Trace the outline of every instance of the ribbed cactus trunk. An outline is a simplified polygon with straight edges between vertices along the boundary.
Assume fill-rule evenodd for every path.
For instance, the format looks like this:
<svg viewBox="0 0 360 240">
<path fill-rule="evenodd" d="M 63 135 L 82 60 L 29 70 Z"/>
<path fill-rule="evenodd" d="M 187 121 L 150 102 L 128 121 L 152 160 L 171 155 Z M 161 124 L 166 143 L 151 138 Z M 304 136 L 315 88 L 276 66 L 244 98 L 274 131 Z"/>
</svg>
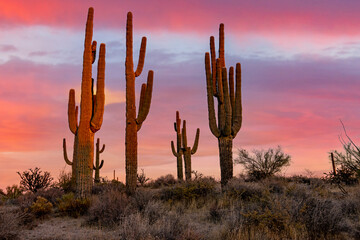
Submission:
<svg viewBox="0 0 360 240">
<path fill-rule="evenodd" d="M 224 47 L 224 25 L 220 23 L 219 34 L 219 56 L 216 60 L 214 36 L 210 36 L 210 55 L 207 51 L 205 55 L 205 65 L 207 89 L 208 112 L 210 129 L 214 136 L 218 138 L 219 152 L 221 175 L 221 183 L 223 187 L 233 176 L 233 166 L 232 149 L 233 141 L 241 127 L 242 121 L 241 87 L 241 68 L 240 63 L 236 63 L 236 90 L 234 84 L 234 68 L 230 66 L 229 73 L 229 82 L 227 76 L 227 70 L 225 66 Z M 218 102 L 218 124 L 216 121 L 214 103 L 214 96 Z"/>
<path fill-rule="evenodd" d="M 148 75 L 147 84 L 142 84 L 140 99 L 138 116 L 136 116 L 135 93 L 135 78 L 140 76 L 144 65 L 146 46 L 146 37 L 142 37 L 138 65 L 136 71 L 134 71 L 133 56 L 133 33 L 132 14 L 130 11 L 127 16 L 126 35 L 126 58 L 125 62 L 126 90 L 126 118 L 125 141 L 126 176 L 126 188 L 128 193 L 132 193 L 136 190 L 137 174 L 137 133 L 140 129 L 149 112 L 151 102 L 153 79 L 153 71 L 149 70 Z"/>
<path fill-rule="evenodd" d="M 174 128 L 176 133 L 177 139 L 176 137 L 177 142 L 176 149 L 175 151 L 174 143 L 175 142 L 171 141 L 171 147 L 173 154 L 177 159 L 177 176 L 178 180 L 182 181 L 183 179 L 183 172 L 182 155 L 183 155 L 181 143 L 181 129 L 180 131 L 181 120 L 179 116 L 179 112 L 177 110 L 176 112 L 176 122 L 174 122 Z"/>
<path fill-rule="evenodd" d="M 99 130 L 102 124 L 105 99 L 104 89 L 105 69 L 105 44 L 101 44 L 98 63 L 97 76 L 97 88 L 96 95 L 94 95 L 92 73 L 92 64 L 95 60 L 96 52 L 96 41 L 92 42 L 93 28 L 93 18 L 94 12 L 93 8 L 89 8 L 86 26 L 83 61 L 83 67 L 81 89 L 80 116 L 80 121 L 78 125 L 77 120 L 77 107 L 75 107 L 75 91 L 71 88 L 69 95 L 69 108 L 68 112 L 69 118 L 69 124 L 71 131 L 75 134 L 74 149 L 75 169 L 75 177 L 76 185 L 75 189 L 77 198 L 86 198 L 90 196 L 92 188 L 93 182 L 92 178 L 93 174 L 94 146 L 94 133 Z"/>
<path fill-rule="evenodd" d="M 95 172 L 95 176 L 94 181 L 95 183 L 99 183 L 100 181 L 100 170 L 103 166 L 104 162 L 102 159 L 100 164 L 100 153 L 103 153 L 105 149 L 105 143 L 100 150 L 100 140 L 101 139 L 97 138 L 96 147 L 96 153 L 95 166 L 94 164 L 93 169 Z"/>
</svg>

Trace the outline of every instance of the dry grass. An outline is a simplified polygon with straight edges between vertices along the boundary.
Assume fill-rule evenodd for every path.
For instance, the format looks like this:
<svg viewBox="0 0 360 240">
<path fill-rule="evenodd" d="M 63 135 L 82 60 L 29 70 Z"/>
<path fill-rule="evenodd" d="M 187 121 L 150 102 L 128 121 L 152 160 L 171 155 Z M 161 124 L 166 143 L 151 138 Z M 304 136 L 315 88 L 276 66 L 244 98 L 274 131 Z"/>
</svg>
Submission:
<svg viewBox="0 0 360 240">
<path fill-rule="evenodd" d="M 243 179 L 234 179 L 230 181 L 225 191 L 221 192 L 219 183 L 209 178 L 201 178 L 189 183 L 177 183 L 153 185 L 138 189 L 132 196 L 127 196 L 124 192 L 124 188 L 103 184 L 92 198 L 89 210 L 82 216 L 77 219 L 60 216 L 55 206 L 54 211 L 49 219 L 36 219 L 37 227 L 31 229 L 19 220 L 20 208 L 12 210 L 6 205 L 0 208 L 4 212 L 1 216 L 11 220 L 0 222 L 0 239 L 16 239 L 16 235 L 21 239 L 153 239 L 195 239 L 336 239 L 360 239 L 360 189 L 359 185 L 346 187 L 348 194 L 344 195 L 337 186 L 328 184 L 318 179 L 297 178 L 278 178 L 268 179 L 261 182 L 247 182 Z M 162 178 L 159 182 L 165 182 Z M 32 197 L 28 196 L 28 202 Z"/>
</svg>

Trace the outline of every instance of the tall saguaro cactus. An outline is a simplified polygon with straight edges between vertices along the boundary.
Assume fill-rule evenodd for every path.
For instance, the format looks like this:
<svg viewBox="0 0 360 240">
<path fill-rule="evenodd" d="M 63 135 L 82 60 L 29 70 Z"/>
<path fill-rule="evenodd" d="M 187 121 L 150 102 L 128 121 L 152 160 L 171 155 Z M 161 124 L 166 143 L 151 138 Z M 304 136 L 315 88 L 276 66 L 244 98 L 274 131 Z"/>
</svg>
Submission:
<svg viewBox="0 0 360 240">
<path fill-rule="evenodd" d="M 186 125 L 186 120 L 183 120 L 182 137 L 182 144 L 183 146 L 182 151 L 184 156 L 185 170 L 185 175 L 186 181 L 191 180 L 191 171 L 192 173 L 191 166 L 191 155 L 195 154 L 197 150 L 198 146 L 200 131 L 199 127 L 198 129 L 197 127 L 196 135 L 193 146 L 192 148 L 187 146 L 187 142 Z"/>
<path fill-rule="evenodd" d="M 93 169 L 95 172 L 95 176 L 94 181 L 95 183 L 99 183 L 100 181 L 100 170 L 102 167 L 104 163 L 104 159 L 103 161 L 102 159 L 100 164 L 100 153 L 103 153 L 105 149 L 105 143 L 100 150 L 100 140 L 101 139 L 97 138 L 96 147 L 96 153 L 95 166 L 94 164 Z"/>
<path fill-rule="evenodd" d="M 93 8 L 89 8 L 86 25 L 83 60 L 83 65 L 81 89 L 80 114 L 80 120 L 78 125 L 77 112 L 77 107 L 75 107 L 75 90 L 71 89 L 69 93 L 69 106 L 68 110 L 69 124 L 70 129 L 75 136 L 74 147 L 74 158 L 75 162 L 76 194 L 76 198 L 86 198 L 91 194 L 92 186 L 93 165 L 94 155 L 94 133 L 100 129 L 102 124 L 105 100 L 104 86 L 105 74 L 105 44 L 100 44 L 100 49 L 97 72 L 97 80 L 96 95 L 94 95 L 92 73 L 92 64 L 95 60 L 96 50 L 96 41 L 92 42 L 93 28 L 93 18 L 94 12 Z"/>
<path fill-rule="evenodd" d="M 153 72 L 151 69 L 148 73 L 147 84 L 142 84 L 140 98 L 138 115 L 136 117 L 135 92 L 135 78 L 140 76 L 144 65 L 146 46 L 146 37 L 142 38 L 139 56 L 139 59 L 136 71 L 134 71 L 133 54 L 133 34 L 132 13 L 128 12 L 127 16 L 126 35 L 126 57 L 125 64 L 126 72 L 125 70 L 126 82 L 126 117 L 125 144 L 126 174 L 126 187 L 128 192 L 131 193 L 135 191 L 137 178 L 137 133 L 140 129 L 149 112 L 151 102 L 153 81 Z"/>
<path fill-rule="evenodd" d="M 229 83 L 227 77 L 227 70 L 225 66 L 224 47 L 224 24 L 220 24 L 219 33 L 219 57 L 216 59 L 214 37 L 210 36 L 210 55 L 207 51 L 205 55 L 205 65 L 207 89 L 208 113 L 210 130 L 214 136 L 218 138 L 219 151 L 221 174 L 221 183 L 223 187 L 233 175 L 232 143 L 241 127 L 242 121 L 241 85 L 241 67 L 240 63 L 236 63 L 236 89 L 234 89 L 234 68 L 230 66 L 229 73 Z M 218 102 L 218 123 L 216 120 L 214 102 L 214 96 Z"/>
</svg>

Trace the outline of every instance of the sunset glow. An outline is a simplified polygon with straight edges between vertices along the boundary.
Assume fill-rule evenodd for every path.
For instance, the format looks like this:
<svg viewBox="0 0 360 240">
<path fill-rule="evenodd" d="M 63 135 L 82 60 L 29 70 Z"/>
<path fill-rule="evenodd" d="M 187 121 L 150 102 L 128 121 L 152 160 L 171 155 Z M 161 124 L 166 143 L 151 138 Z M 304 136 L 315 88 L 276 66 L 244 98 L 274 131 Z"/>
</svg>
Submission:
<svg viewBox="0 0 360 240">
<path fill-rule="evenodd" d="M 213 0 L 189 1 L 125 1 L 15 0 L 10 1 L 0 0 L 0 190 L 11 184 L 19 184 L 19 177 L 15 172 L 37 167 L 49 172 L 56 178 L 61 170 L 70 171 L 63 158 L 62 139 L 66 137 L 68 144 L 68 155 L 72 154 L 73 135 L 69 130 L 67 116 L 68 91 L 72 87 L 76 92 L 76 101 L 79 106 L 85 24 L 88 7 L 94 7 L 94 41 L 106 44 L 105 110 L 102 128 L 96 134 L 107 147 L 101 156 L 105 163 L 99 175 L 112 179 L 113 170 L 122 182 L 125 178 L 125 35 L 126 13 L 132 11 L 134 18 L 134 57 L 137 61 L 141 36 L 147 36 L 147 49 L 143 75 L 136 80 L 136 93 L 140 94 L 141 84 L 145 82 L 148 70 L 154 70 L 154 84 L 152 101 L 149 114 L 138 135 L 138 153 L 139 169 L 144 169 L 147 176 L 153 179 L 170 173 L 176 176 L 176 160 L 171 151 L 170 142 L 177 139 L 173 127 L 176 110 L 187 123 L 188 141 L 192 144 L 197 128 L 201 129 L 198 151 L 193 157 L 193 170 L 220 179 L 217 139 L 211 134 L 208 124 L 204 54 L 209 51 L 209 37 L 213 35 L 218 43 L 218 30 L 220 22 L 225 24 L 225 55 L 227 68 L 240 62 L 242 66 L 243 125 L 234 141 L 234 158 L 238 148 L 257 149 L 282 146 L 284 151 L 292 156 L 291 166 L 286 169 L 286 175 L 305 173 L 306 168 L 318 175 L 331 170 L 327 152 L 335 149 L 342 150 L 337 136 L 343 133 L 339 118 L 343 121 L 352 139 L 360 145 L 360 26 L 360 1 L 347 1 L 345 5 L 340 1 L 288 1 L 284 0 L 240 1 L 230 0 L 221 2 Z M 234 175 L 241 173 L 242 169 L 236 165 Z"/>
</svg>

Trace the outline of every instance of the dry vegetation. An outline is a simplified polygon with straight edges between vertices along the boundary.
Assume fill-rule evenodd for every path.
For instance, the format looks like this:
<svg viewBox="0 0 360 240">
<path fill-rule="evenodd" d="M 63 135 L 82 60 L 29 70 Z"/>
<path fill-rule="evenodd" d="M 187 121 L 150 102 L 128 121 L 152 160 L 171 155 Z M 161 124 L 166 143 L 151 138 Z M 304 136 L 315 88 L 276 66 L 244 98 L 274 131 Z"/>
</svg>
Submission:
<svg viewBox="0 0 360 240">
<path fill-rule="evenodd" d="M 90 201 L 77 200 L 72 193 L 65 193 L 61 188 L 52 188 L 18 196 L 2 197 L 0 209 L 0 239 L 162 239 L 360 239 L 360 190 L 358 185 L 345 187 L 347 194 L 342 193 L 336 184 L 331 184 L 321 179 L 303 177 L 281 178 L 277 177 L 255 182 L 250 182 L 243 178 L 236 178 L 230 181 L 223 192 L 221 191 L 220 184 L 211 178 L 199 176 L 194 180 L 186 183 L 177 183 L 172 176 L 168 175 L 146 184 L 129 197 L 126 193 L 124 185 L 118 181 L 96 184 Z"/>
</svg>

